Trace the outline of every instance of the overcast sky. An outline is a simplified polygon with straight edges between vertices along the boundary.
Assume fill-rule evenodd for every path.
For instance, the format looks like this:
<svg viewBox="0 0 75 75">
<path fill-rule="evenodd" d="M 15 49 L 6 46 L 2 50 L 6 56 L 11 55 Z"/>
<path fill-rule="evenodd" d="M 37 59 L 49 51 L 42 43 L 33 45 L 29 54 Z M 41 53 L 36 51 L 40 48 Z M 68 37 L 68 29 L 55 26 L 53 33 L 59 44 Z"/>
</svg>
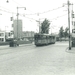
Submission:
<svg viewBox="0 0 75 75">
<path fill-rule="evenodd" d="M 11 24 L 14 22 L 10 21 L 10 18 L 12 15 L 15 20 L 17 16 L 16 17 L 17 10 L 17 6 L 20 7 L 26 7 L 26 10 L 22 9 L 24 8 L 18 10 L 20 15 L 21 14 L 26 15 L 24 16 L 20 16 L 19 14 L 19 19 L 22 19 L 23 21 L 23 30 L 28 31 L 34 31 L 38 32 L 39 25 L 38 22 L 35 21 L 40 19 L 38 18 L 40 18 L 41 23 L 46 17 L 50 22 L 51 20 L 51 24 L 52 32 L 58 32 L 59 28 L 59 27 L 63 26 L 64 28 L 68 26 L 68 17 L 67 13 L 68 13 L 67 9 L 67 5 L 66 4 L 67 4 L 67 0 L 8 0 L 9 1 L 9 3 L 5 2 L 8 1 L 6 0 L 0 0 L 0 13 L 3 15 L 0 15 L 0 29 L 5 30 L 5 29 L 7 30 L 11 30 Z M 75 6 L 75 2 L 74 0 L 70 0 L 70 2 L 74 4 L 74 8 Z M 65 4 L 65 6 L 63 8 L 62 6 Z M 37 15 L 39 12 L 39 16 Z M 71 10 L 72 5 L 70 8 Z M 10 14 L 9 12 L 10 10 Z"/>
</svg>

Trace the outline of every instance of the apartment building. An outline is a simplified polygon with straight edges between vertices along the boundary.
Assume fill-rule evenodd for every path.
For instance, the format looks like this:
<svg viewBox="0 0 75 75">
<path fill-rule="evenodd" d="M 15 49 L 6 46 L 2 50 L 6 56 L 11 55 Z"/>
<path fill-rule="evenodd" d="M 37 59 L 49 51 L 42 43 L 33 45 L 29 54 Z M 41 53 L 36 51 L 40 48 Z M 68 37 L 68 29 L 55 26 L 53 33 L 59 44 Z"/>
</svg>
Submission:
<svg viewBox="0 0 75 75">
<path fill-rule="evenodd" d="M 5 42 L 5 32 L 4 31 L 0 31 L 0 42 Z"/>
<path fill-rule="evenodd" d="M 4 42 L 9 39 L 14 38 L 14 34 L 11 32 L 0 31 L 0 42 Z"/>
</svg>

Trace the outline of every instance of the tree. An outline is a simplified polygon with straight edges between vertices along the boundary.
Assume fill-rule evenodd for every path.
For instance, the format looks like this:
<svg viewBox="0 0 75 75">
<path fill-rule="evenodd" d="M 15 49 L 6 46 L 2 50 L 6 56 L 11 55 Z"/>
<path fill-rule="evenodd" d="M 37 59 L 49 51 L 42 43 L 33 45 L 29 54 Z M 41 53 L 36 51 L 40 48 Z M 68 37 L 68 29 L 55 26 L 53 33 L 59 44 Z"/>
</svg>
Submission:
<svg viewBox="0 0 75 75">
<path fill-rule="evenodd" d="M 60 38 L 64 37 L 64 30 L 62 26 L 59 31 L 59 36 Z"/>
<path fill-rule="evenodd" d="M 41 24 L 41 33 L 45 33 L 48 34 L 49 32 L 49 28 L 50 24 L 48 20 L 46 18 Z"/>
<path fill-rule="evenodd" d="M 69 34 L 68 33 L 69 28 L 66 27 L 64 33 L 65 40 L 67 36 L 68 37 Z"/>
</svg>

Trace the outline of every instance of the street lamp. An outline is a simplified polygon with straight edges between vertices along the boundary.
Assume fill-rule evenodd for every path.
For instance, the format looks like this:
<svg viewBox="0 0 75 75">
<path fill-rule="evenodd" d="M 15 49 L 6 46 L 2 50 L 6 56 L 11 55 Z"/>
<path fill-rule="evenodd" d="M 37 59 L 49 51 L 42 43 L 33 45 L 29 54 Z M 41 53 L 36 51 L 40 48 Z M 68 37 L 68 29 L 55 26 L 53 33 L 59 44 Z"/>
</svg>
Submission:
<svg viewBox="0 0 75 75">
<path fill-rule="evenodd" d="M 10 1 L 7 0 L 6 2 L 8 3 Z"/>
<path fill-rule="evenodd" d="M 24 8 L 26 11 L 26 7 L 17 7 L 17 41 L 18 39 L 18 15 L 19 17 L 18 9 L 20 8 Z"/>
</svg>

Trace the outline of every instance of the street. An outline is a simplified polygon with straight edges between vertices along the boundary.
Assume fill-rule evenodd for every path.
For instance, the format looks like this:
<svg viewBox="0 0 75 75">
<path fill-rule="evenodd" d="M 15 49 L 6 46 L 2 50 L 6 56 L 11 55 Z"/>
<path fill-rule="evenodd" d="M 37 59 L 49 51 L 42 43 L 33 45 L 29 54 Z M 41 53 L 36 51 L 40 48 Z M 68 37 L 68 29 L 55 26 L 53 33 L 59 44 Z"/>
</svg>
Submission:
<svg viewBox="0 0 75 75">
<path fill-rule="evenodd" d="M 36 47 L 34 44 L 30 45 L 26 45 L 18 47 L 9 47 L 5 49 L 0 50 L 0 75 L 75 75 L 75 53 L 74 53 L 71 51 L 67 50 L 68 46 L 68 42 L 56 42 L 55 44 L 44 46 Z"/>
</svg>

